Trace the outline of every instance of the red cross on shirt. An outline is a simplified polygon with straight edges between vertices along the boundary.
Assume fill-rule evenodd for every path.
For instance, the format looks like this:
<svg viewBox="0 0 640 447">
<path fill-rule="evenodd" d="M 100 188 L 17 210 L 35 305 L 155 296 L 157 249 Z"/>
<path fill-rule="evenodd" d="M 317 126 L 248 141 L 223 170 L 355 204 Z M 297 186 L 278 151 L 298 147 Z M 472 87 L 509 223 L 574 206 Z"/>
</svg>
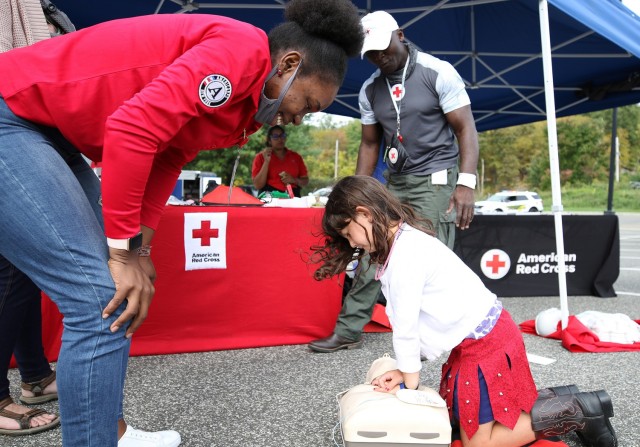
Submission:
<svg viewBox="0 0 640 447">
<path fill-rule="evenodd" d="M 499 256 L 498 254 L 494 254 L 492 260 L 486 262 L 486 266 L 492 269 L 492 274 L 497 274 L 500 268 L 501 267 L 505 267 L 506 265 L 505 261 L 501 261 L 499 260 Z"/>
<path fill-rule="evenodd" d="M 389 156 L 391 161 L 395 161 L 397 157 L 396 153 L 394 152 L 392 152 Z"/>
<path fill-rule="evenodd" d="M 403 92 L 402 88 L 400 86 L 396 86 L 394 90 L 393 89 L 393 94 L 396 98 L 400 98 Z"/>
<path fill-rule="evenodd" d="M 201 246 L 210 246 L 210 238 L 218 238 L 219 233 L 219 229 L 211 229 L 211 221 L 201 221 L 201 228 L 192 230 L 192 238 L 201 238 Z"/>
</svg>

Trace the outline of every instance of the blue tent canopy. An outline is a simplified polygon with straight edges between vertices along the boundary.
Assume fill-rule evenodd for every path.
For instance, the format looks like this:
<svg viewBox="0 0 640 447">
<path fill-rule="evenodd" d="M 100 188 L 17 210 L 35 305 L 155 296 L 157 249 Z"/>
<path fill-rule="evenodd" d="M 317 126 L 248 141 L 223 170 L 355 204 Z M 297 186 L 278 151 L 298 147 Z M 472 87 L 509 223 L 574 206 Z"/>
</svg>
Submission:
<svg viewBox="0 0 640 447">
<path fill-rule="evenodd" d="M 455 66 L 467 84 L 478 130 L 482 131 L 546 119 L 538 0 L 354 0 L 363 14 L 376 10 L 385 10 L 391 13 L 405 31 L 405 36 L 421 49 L 450 62 Z M 640 19 L 617 0 L 550 0 L 549 17 L 557 116 L 565 116 L 640 102 Z M 229 16 L 251 23 L 268 31 L 283 20 L 284 0 L 229 0 L 225 3 L 178 0 L 111 0 L 107 2 L 88 2 L 84 0 L 57 0 L 58 6 L 65 11 L 79 28 L 117 18 L 156 13 L 208 13 Z M 350 63 L 346 78 L 336 101 L 326 112 L 358 118 L 357 97 L 361 84 L 375 69 L 367 60 L 353 59 Z M 239 45 L 244 36 L 238 36 Z"/>
</svg>

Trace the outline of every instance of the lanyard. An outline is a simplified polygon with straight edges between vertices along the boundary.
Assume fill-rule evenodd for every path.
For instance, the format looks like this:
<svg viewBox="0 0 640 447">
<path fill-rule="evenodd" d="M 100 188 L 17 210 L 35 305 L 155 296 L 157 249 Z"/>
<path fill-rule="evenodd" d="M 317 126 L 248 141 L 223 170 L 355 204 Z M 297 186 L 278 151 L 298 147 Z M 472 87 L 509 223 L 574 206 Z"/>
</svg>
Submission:
<svg viewBox="0 0 640 447">
<path fill-rule="evenodd" d="M 397 120 L 397 130 L 396 135 L 401 143 L 403 141 L 402 137 L 400 133 L 400 120 L 401 98 L 396 102 L 393 94 L 391 85 L 389 83 L 388 78 L 385 78 L 394 108 L 396 110 Z M 401 80 L 401 84 L 402 94 L 404 98 L 405 92 L 405 79 L 407 68 L 409 64 L 410 59 L 410 55 L 408 53 L 406 62 L 403 71 Z"/>
<path fill-rule="evenodd" d="M 400 221 L 398 225 L 398 229 L 397 229 L 390 249 L 387 257 L 383 266 L 377 265 L 375 275 L 375 280 L 380 280 L 381 276 L 383 276 L 385 272 L 393 251 L 396 242 L 402 232 L 402 221 Z"/>
</svg>

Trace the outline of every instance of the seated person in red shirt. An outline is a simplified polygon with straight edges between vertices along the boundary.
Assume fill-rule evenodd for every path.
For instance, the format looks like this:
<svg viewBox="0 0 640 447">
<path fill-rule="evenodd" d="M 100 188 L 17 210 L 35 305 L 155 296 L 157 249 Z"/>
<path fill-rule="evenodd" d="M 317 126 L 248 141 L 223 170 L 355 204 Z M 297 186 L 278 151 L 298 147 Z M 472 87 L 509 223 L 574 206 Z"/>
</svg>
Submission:
<svg viewBox="0 0 640 447">
<path fill-rule="evenodd" d="M 306 186 L 309 181 L 307 169 L 301 155 L 285 147 L 286 134 L 283 127 L 277 125 L 270 128 L 267 134 L 266 148 L 255 156 L 252 168 L 252 179 L 255 187 L 259 192 L 274 191 L 286 192 L 287 185 L 291 184 L 295 196 L 300 197 L 301 187 Z"/>
</svg>

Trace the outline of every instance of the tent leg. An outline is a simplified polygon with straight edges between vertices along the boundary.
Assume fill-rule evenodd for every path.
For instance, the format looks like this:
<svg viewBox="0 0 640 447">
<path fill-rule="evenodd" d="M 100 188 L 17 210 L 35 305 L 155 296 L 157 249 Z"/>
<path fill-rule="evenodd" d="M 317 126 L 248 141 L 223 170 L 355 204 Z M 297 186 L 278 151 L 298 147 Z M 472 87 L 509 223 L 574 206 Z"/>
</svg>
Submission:
<svg viewBox="0 0 640 447">
<path fill-rule="evenodd" d="M 555 226 L 558 275 L 562 330 L 567 327 L 569 314 L 567 298 L 566 275 L 564 245 L 563 234 L 561 193 L 556 121 L 553 76 L 550 39 L 550 32 L 547 0 L 539 0 L 539 8 L 544 81 L 547 122 L 551 181 L 553 203 L 552 208 Z"/>
<path fill-rule="evenodd" d="M 617 150 L 616 146 L 617 134 L 617 107 L 614 107 L 612 113 L 612 122 L 611 147 L 610 160 L 609 179 L 608 192 L 607 209 L 605 214 L 614 214 L 613 209 L 614 178 L 615 172 L 616 154 Z"/>
</svg>

